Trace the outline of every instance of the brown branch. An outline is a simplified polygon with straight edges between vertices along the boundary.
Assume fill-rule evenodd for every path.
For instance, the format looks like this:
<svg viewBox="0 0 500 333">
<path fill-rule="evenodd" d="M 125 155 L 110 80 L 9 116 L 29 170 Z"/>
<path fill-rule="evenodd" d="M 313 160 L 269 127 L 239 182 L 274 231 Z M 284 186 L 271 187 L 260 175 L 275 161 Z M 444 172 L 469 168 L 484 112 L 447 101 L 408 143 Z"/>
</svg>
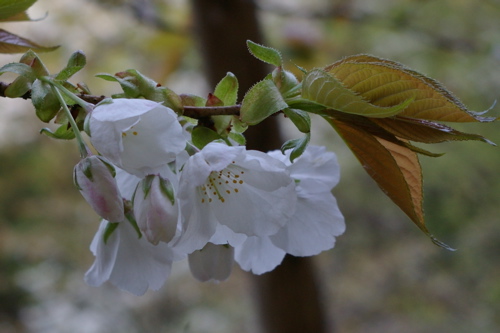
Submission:
<svg viewBox="0 0 500 333">
<path fill-rule="evenodd" d="M 239 115 L 241 107 L 241 104 L 229 106 L 211 107 L 201 107 L 185 106 L 183 114 L 188 117 L 198 119 L 205 117 L 217 115 Z"/>
<path fill-rule="evenodd" d="M 220 115 L 239 115 L 241 104 L 229 106 L 211 107 L 203 107 L 185 106 L 184 108 L 183 115 L 191 118 L 198 119 L 211 116 Z M 106 96 L 99 96 L 84 94 L 77 94 L 78 97 L 87 102 L 93 104 L 97 104 L 106 98 Z M 5 90 L 9 87 L 9 83 L 0 82 L 0 97 L 9 97 L 5 95 Z M 31 91 L 29 91 L 23 95 L 18 97 L 24 99 L 31 99 Z"/>
</svg>

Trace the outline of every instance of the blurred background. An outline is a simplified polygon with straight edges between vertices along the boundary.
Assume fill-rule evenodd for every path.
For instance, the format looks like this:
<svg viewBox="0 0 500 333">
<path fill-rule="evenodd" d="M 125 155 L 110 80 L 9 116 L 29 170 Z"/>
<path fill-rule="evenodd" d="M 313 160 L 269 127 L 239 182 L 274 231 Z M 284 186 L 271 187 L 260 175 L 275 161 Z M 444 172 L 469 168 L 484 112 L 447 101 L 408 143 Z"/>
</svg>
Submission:
<svg viewBox="0 0 500 333">
<path fill-rule="evenodd" d="M 325 145 L 337 154 L 342 168 L 341 182 L 333 191 L 346 218 L 347 232 L 338 239 L 335 248 L 316 257 L 326 314 L 339 332 L 496 332 L 500 326 L 500 213 L 500 149 L 478 142 L 458 142 L 427 146 L 430 151 L 447 153 L 439 158 L 421 157 L 425 183 L 425 207 L 428 226 L 438 238 L 459 251 L 449 252 L 436 247 L 377 187 L 335 133 L 318 118 L 314 118 L 313 144 Z M 185 261 L 174 264 L 173 275 L 161 290 L 138 298 L 108 285 L 93 289 L 83 282 L 83 276 L 94 260 L 88 248 L 100 220 L 72 185 L 72 170 L 79 158 L 76 143 L 55 141 L 39 134 L 40 129 L 52 125 L 39 122 L 29 101 L 1 98 L 0 107 L 0 332 L 70 332 L 74 333 L 129 332 L 259 332 L 248 274 L 236 268 L 229 280 L 219 284 L 201 284 L 191 277 Z M 500 1 L 496 0 L 353 0 L 260 0 L 258 13 L 266 43 L 282 51 L 292 71 L 295 64 L 307 68 L 325 66 L 347 55 L 367 53 L 397 61 L 440 81 L 474 111 L 486 110 L 499 98 L 500 74 Z M 93 77 L 100 72 L 113 73 L 133 68 L 179 93 L 192 93 L 204 96 L 211 91 L 201 72 L 202 57 L 195 43 L 190 3 L 186 0 L 110 0 L 94 1 L 39 0 L 29 11 L 31 17 L 42 21 L 3 24 L 2 28 L 45 45 L 62 45 L 57 51 L 40 55 L 50 72 L 58 72 L 73 51 L 84 50 L 89 64 L 71 82 L 85 81 L 95 95 L 120 93 L 119 85 Z M 499 124 L 455 124 L 458 130 L 481 134 L 500 145 Z M 299 135 L 285 119 L 281 121 L 287 139 Z M 20 55 L 0 55 L 0 64 L 18 60 Z M 2 75 L 0 81 L 9 82 L 10 76 Z"/>
</svg>

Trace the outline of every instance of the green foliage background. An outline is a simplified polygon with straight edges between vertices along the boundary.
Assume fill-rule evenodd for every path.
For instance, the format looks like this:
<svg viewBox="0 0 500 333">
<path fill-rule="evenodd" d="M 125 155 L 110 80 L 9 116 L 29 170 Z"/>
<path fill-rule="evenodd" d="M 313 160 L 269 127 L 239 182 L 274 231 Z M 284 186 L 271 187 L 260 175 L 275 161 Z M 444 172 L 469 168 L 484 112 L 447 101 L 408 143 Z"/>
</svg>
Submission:
<svg viewBox="0 0 500 333">
<path fill-rule="evenodd" d="M 316 257 L 328 312 L 339 332 L 494 332 L 499 325 L 500 297 L 499 148 L 476 142 L 458 142 L 427 147 L 446 154 L 439 158 L 422 158 L 426 191 L 425 206 L 428 226 L 437 237 L 458 250 L 452 253 L 436 247 L 382 194 L 334 132 L 317 118 L 313 118 L 313 143 L 326 145 L 338 154 L 342 167 L 341 183 L 334 191 L 346 218 L 347 232 L 338 239 L 336 248 Z M 1 131 L 0 138 L 0 331 L 5 332 L 223 332 L 257 332 L 255 313 L 252 309 L 252 287 L 246 274 L 237 269 L 229 281 L 218 285 L 198 283 L 191 277 L 184 262 L 174 266 L 174 274 L 161 291 L 137 298 L 110 287 L 92 288 L 83 284 L 83 274 L 93 260 L 88 248 L 99 221 L 71 184 L 71 172 L 79 157 L 74 142 L 56 142 L 36 133 L 44 125 L 36 121 L 33 110 L 27 102 L 2 99 L 0 103 Z M 369 53 L 401 62 L 442 82 L 473 110 L 486 110 L 498 97 L 500 82 L 500 5 L 497 1 L 450 0 L 428 1 L 404 0 L 270 1 L 262 0 L 260 12 L 267 44 L 283 51 L 284 59 L 306 68 L 324 66 L 350 54 Z M 180 93 L 206 94 L 211 90 L 204 85 L 200 67 L 200 57 L 191 34 L 189 8 L 185 1 L 151 1 L 133 10 L 129 1 L 56 1 L 40 0 L 30 12 L 32 18 L 49 16 L 40 22 L 10 23 L 2 27 L 45 45 L 62 44 L 58 51 L 40 55 L 51 71 L 57 72 L 75 49 L 82 49 L 87 55 L 88 65 L 77 79 L 88 83 L 93 93 L 108 95 L 119 91 L 119 87 L 93 77 L 98 72 L 112 73 L 133 68 Z M 500 145 L 499 124 L 456 125 L 459 130 L 481 134 Z M 300 136 L 283 120 L 289 138 Z M 1 55 L 0 62 L 5 63 L 20 58 Z"/>
</svg>

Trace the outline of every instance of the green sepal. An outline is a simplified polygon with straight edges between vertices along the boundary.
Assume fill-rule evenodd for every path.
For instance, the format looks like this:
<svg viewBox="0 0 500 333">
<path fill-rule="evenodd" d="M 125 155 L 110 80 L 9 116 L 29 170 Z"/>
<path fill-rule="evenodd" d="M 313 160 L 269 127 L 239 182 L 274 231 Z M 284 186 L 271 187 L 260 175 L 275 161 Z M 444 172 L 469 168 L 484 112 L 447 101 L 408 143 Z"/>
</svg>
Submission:
<svg viewBox="0 0 500 333">
<path fill-rule="evenodd" d="M 49 137 L 56 139 L 67 140 L 71 140 L 75 138 L 75 135 L 71 127 L 67 123 L 60 126 L 54 131 L 48 128 L 44 128 L 40 130 L 40 134 L 43 134 Z"/>
<path fill-rule="evenodd" d="M 31 99 L 36 111 L 36 114 L 39 119 L 44 122 L 48 122 L 54 118 L 57 114 L 61 107 L 59 100 L 52 90 L 52 87 L 47 83 L 41 81 L 37 79 L 34 82 L 31 89 Z"/>
<path fill-rule="evenodd" d="M 56 76 L 55 79 L 58 80 L 65 81 L 82 69 L 86 64 L 86 59 L 85 54 L 81 51 L 76 51 L 71 55 L 65 68 L 60 71 Z"/>
<path fill-rule="evenodd" d="M 108 224 L 107 224 L 104 232 L 103 235 L 104 244 L 106 244 L 109 238 L 119 225 L 119 223 L 108 222 Z"/>
<path fill-rule="evenodd" d="M 282 153 L 285 153 L 286 150 L 291 149 L 292 149 L 292 151 L 290 155 L 290 160 L 293 164 L 293 162 L 296 158 L 300 157 L 307 147 L 308 144 L 310 140 L 310 133 L 306 133 L 304 137 L 296 139 L 289 140 L 284 143 L 281 148 Z"/>
<path fill-rule="evenodd" d="M 128 221 L 137 233 L 139 239 L 142 238 L 142 234 L 139 227 L 138 226 L 134 216 L 133 211 L 132 205 L 130 201 L 124 201 L 124 206 L 126 221 Z"/>
<path fill-rule="evenodd" d="M 175 203 L 175 194 L 173 186 L 171 182 L 167 179 L 165 179 L 160 176 L 159 177 L 160 185 L 160 189 L 163 194 L 168 198 L 172 205 L 176 204 Z"/>
<path fill-rule="evenodd" d="M 282 58 L 280 52 L 275 49 L 258 44 L 251 41 L 247 39 L 247 46 L 251 54 L 258 59 L 262 61 L 275 66 L 278 67 L 282 65 Z"/>
<path fill-rule="evenodd" d="M 224 106 L 232 105 L 236 104 L 239 85 L 236 77 L 232 72 L 228 72 L 224 78 L 217 84 L 214 91 L 214 95 L 222 101 Z"/>
<path fill-rule="evenodd" d="M 218 133 L 206 127 L 199 126 L 194 128 L 191 135 L 192 135 L 192 142 L 197 148 L 201 149 L 211 142 L 223 139 Z"/>
<path fill-rule="evenodd" d="M 270 80 L 263 80 L 254 85 L 246 94 L 242 102 L 240 113 L 240 119 L 244 122 L 250 125 L 258 124 L 269 116 L 288 107 L 288 105 L 284 100 L 277 86 Z"/>
<path fill-rule="evenodd" d="M 284 114 L 292 121 L 297 128 L 297 129 L 303 133 L 309 133 L 310 131 L 311 126 L 311 122 L 309 114 L 303 110 L 287 108 L 283 110 Z"/>
<path fill-rule="evenodd" d="M 155 175 L 148 175 L 140 182 L 140 186 L 142 186 L 142 189 L 144 194 L 144 198 L 142 199 L 146 199 L 150 191 L 152 182 L 153 182 Z M 135 195 L 134 196 L 135 198 Z"/>
</svg>

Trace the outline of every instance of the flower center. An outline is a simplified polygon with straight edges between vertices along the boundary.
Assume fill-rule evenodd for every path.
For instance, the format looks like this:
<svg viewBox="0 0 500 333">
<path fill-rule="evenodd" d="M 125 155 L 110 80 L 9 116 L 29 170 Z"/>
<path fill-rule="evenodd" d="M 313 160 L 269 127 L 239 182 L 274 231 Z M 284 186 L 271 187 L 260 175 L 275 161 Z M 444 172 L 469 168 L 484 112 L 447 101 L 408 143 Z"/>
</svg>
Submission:
<svg viewBox="0 0 500 333">
<path fill-rule="evenodd" d="M 242 169 L 235 165 L 234 161 L 227 167 L 220 171 L 212 171 L 207 179 L 206 183 L 200 187 L 201 203 L 210 203 L 216 200 L 218 200 L 223 203 L 225 202 L 225 196 L 239 193 L 241 187 L 245 182 L 243 178 L 245 173 Z"/>
</svg>

